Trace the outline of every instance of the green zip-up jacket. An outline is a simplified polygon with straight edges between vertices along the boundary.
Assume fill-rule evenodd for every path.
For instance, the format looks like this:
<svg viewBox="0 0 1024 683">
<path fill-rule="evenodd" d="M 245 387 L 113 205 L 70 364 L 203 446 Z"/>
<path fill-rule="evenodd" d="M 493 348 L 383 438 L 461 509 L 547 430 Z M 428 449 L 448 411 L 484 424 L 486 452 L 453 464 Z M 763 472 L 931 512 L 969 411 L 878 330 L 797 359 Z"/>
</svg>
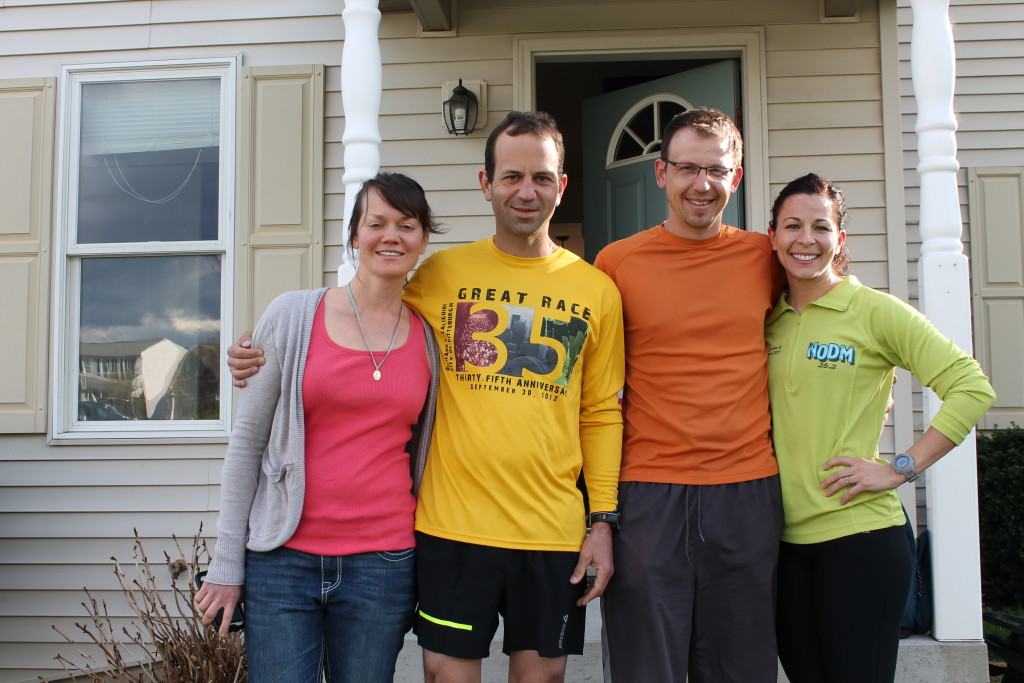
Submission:
<svg viewBox="0 0 1024 683">
<path fill-rule="evenodd" d="M 941 334 L 919 311 L 890 295 L 866 287 L 850 275 L 826 295 L 806 306 L 802 315 L 790 306 L 784 293 L 767 320 L 766 338 L 769 349 L 769 390 L 773 419 L 773 437 L 780 470 L 785 514 L 783 541 L 802 544 L 822 542 L 855 533 L 904 524 L 905 517 L 895 490 L 859 493 L 848 505 L 840 505 L 841 494 L 826 498 L 817 486 L 830 474 L 821 468 L 831 457 L 844 456 L 879 459 L 878 444 L 895 367 L 908 369 L 944 401 L 930 425 L 956 443 L 962 442 L 996 397 L 978 363 Z"/>
</svg>

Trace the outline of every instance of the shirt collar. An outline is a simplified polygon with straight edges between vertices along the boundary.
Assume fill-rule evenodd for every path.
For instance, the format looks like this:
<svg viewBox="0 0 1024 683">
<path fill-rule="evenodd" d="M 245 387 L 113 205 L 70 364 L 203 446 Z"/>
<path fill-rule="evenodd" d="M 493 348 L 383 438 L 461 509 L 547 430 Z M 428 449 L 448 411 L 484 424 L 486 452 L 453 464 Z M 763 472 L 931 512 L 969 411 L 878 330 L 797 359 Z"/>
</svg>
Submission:
<svg viewBox="0 0 1024 683">
<path fill-rule="evenodd" d="M 844 311 L 848 309 L 857 291 L 862 285 L 854 275 L 843 276 L 841 282 L 821 298 L 809 303 L 808 306 L 815 306 L 832 309 L 838 311 Z M 769 316 L 767 322 L 772 323 L 787 311 L 796 311 L 788 302 L 787 298 L 788 290 L 781 295 L 775 308 Z"/>
</svg>

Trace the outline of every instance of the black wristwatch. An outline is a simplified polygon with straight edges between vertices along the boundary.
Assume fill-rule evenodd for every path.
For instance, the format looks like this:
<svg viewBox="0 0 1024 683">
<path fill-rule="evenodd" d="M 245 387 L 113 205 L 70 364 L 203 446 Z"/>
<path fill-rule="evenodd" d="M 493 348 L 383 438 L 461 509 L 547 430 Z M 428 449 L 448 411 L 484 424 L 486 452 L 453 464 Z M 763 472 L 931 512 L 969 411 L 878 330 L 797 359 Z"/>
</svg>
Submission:
<svg viewBox="0 0 1024 683">
<path fill-rule="evenodd" d="M 611 527 L 613 531 L 618 531 L 620 527 L 620 515 L 616 512 L 593 512 L 588 517 L 588 527 L 592 526 L 594 522 L 601 522 L 608 523 Z"/>
</svg>

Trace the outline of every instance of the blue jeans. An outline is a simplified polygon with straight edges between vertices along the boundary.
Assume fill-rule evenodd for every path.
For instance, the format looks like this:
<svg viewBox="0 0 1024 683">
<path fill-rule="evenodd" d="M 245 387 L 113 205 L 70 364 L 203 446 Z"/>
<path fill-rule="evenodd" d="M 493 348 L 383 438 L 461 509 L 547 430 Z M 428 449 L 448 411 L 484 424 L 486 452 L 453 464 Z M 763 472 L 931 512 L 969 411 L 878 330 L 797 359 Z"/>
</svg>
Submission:
<svg viewBox="0 0 1024 683">
<path fill-rule="evenodd" d="M 404 634 L 411 628 L 415 606 L 415 550 L 364 553 L 344 556 L 319 556 L 283 547 L 267 552 L 247 551 L 245 592 L 246 620 L 245 635 L 250 682 L 320 683 L 322 676 L 328 681 L 391 682 Z"/>
</svg>

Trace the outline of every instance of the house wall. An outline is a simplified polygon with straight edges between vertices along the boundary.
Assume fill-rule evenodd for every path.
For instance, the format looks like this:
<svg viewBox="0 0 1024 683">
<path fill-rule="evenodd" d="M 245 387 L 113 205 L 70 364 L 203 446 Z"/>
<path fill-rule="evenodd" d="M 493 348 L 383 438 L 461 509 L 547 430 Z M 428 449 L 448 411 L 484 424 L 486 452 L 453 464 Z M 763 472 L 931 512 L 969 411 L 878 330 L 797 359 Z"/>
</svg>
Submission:
<svg viewBox="0 0 1024 683">
<path fill-rule="evenodd" d="M 89 587 L 95 599 L 107 601 L 115 632 L 127 624 L 130 613 L 112 570 L 111 556 L 128 563 L 131 577 L 133 528 L 137 529 L 161 586 L 171 586 L 164 551 L 174 559 L 191 553 L 191 539 L 202 523 L 206 537 L 214 535 L 224 441 L 202 443 L 137 441 L 128 445 L 75 443 L 48 446 L 46 433 L 0 434 L 0 682 L 36 680 L 38 675 L 56 677 L 64 671 L 54 655 L 74 656 L 52 625 L 86 643 L 74 622 L 85 622 L 83 587 Z M 108 0 L 99 2 L 28 2 L 0 2 L 0 81 L 44 77 L 60 79 L 62 65 L 240 55 L 243 68 L 340 62 L 343 32 L 340 0 L 296 0 L 288 3 L 254 0 L 245 2 Z M 172 533 L 181 539 L 183 554 L 171 540 Z M 244 97 L 242 76 L 239 72 L 238 100 Z M 239 120 L 238 137 L 246 129 Z M 41 298 L 48 303 L 52 290 Z M 0 258 L 4 253 L 0 234 Z"/>
<path fill-rule="evenodd" d="M 1024 163 L 1024 23 L 1024 3 L 977 0 L 951 0 L 949 13 L 955 44 L 957 73 L 954 102 L 958 125 L 957 140 L 960 169 L 957 177 L 965 243 L 969 242 L 967 186 L 967 167 L 1018 166 Z M 916 121 L 916 103 L 913 96 L 910 62 L 910 45 L 913 16 L 909 0 L 898 0 L 898 20 L 900 95 L 906 182 L 907 240 L 913 261 L 919 255 L 920 237 L 918 228 L 920 184 L 916 171 L 917 156 Z M 910 280 L 916 283 L 916 267 L 910 273 Z M 916 299 L 916 285 L 911 296 Z"/>
<path fill-rule="evenodd" d="M 476 184 L 487 129 L 466 138 L 450 138 L 440 124 L 441 82 L 461 78 L 487 81 L 490 126 L 513 106 L 513 35 L 736 26 L 736 18 L 764 32 L 763 102 L 745 102 L 766 110 L 765 139 L 747 141 L 767 147 L 768 178 L 746 178 L 764 184 L 769 197 L 794 177 L 812 170 L 835 179 L 846 189 L 853 212 L 851 239 L 857 273 L 866 284 L 898 292 L 917 277 L 903 255 L 909 248 L 912 267 L 917 243 L 913 105 L 908 67 L 910 12 L 905 1 L 864 2 L 858 22 L 820 23 L 816 0 L 665 2 L 461 0 L 456 32 L 422 38 L 412 13 L 385 14 L 380 31 L 384 84 L 381 112 L 382 166 L 411 174 L 421 182 L 448 231 L 432 240 L 431 250 L 484 237 L 492 231 L 491 213 Z M 111 601 L 111 612 L 119 622 L 129 614 L 120 599 L 108 557 L 131 558 L 132 528 L 138 529 L 150 558 L 162 558 L 171 533 L 189 538 L 202 522 L 209 535 L 215 523 L 222 443 L 138 443 L 130 445 L 48 445 L 45 434 L 0 434 L 0 683 L 25 680 L 60 667 L 51 660 L 58 651 L 71 654 L 51 624 L 71 633 L 82 616 L 83 585 Z M 343 128 L 340 68 L 343 0 L 247 0 L 109 0 L 93 2 L 25 0 L 0 4 L 0 79 L 59 77 L 62 64 L 241 54 L 242 66 L 326 64 L 323 136 L 323 284 L 333 284 L 344 245 Z M 952 3 L 962 70 L 958 84 L 963 164 L 1020 165 L 1024 101 L 1021 66 L 1021 29 L 1022 3 Z M 903 237 L 902 195 L 907 200 L 907 241 Z"/>
<path fill-rule="evenodd" d="M 965 253 L 971 258 L 975 355 L 992 380 L 998 395 L 994 408 L 982 419 L 979 428 L 1007 427 L 1011 421 L 1019 423 L 1024 415 L 1024 363 L 1018 350 L 1024 345 L 1024 252 L 1021 248 L 1021 191 L 1013 181 L 1024 171 L 1024 3 L 977 0 L 951 0 L 949 12 L 956 52 L 956 78 L 954 106 L 958 127 L 956 136 L 960 166 L 957 181 Z M 900 111 L 904 162 L 909 301 L 917 303 L 917 265 L 921 242 L 919 226 L 920 180 L 917 171 L 916 103 L 913 94 L 910 61 L 910 45 L 913 15 L 909 0 L 897 0 Z M 995 174 L 998 181 L 1011 181 L 996 189 L 1002 196 L 987 208 L 980 206 L 983 188 L 970 186 L 972 172 L 981 182 Z M 915 425 L 921 426 L 920 401 L 915 400 Z M 989 264 L 996 258 L 1004 267 L 993 275 Z M 972 190 L 979 194 L 974 207 L 969 204 Z M 990 308 L 995 294 L 998 307 Z M 971 245 L 972 235 L 981 242 Z"/>
<path fill-rule="evenodd" d="M 772 196 L 789 180 L 812 170 L 834 178 L 847 188 L 854 210 L 853 232 L 858 274 L 870 285 L 886 287 L 890 279 L 886 249 L 883 123 L 878 14 L 873 6 L 863 8 L 858 23 L 819 23 L 817 3 L 794 1 L 767 4 L 755 2 L 601 3 L 566 1 L 523 6 L 506 0 L 485 0 L 460 4 L 457 38 L 410 39 L 416 23 L 411 15 L 385 16 L 381 40 L 385 90 L 382 105 L 382 164 L 410 173 L 424 184 L 450 232 L 433 240 L 433 249 L 486 236 L 492 229 L 489 207 L 481 198 L 476 182 L 486 130 L 455 140 L 439 128 L 439 83 L 456 77 L 488 81 L 489 125 L 497 122 L 512 105 L 514 62 L 512 36 L 547 35 L 580 31 L 607 32 L 672 27 L 730 28 L 741 15 L 745 27 L 763 27 L 766 73 L 764 102 L 744 102 L 744 107 L 767 106 L 767 141 L 770 169 L 766 194 Z M 341 105 L 331 106 L 337 80 L 328 69 L 328 115 L 333 117 Z M 342 206 L 341 183 L 328 181 L 329 202 Z M 328 141 L 340 139 L 342 120 L 329 122 Z M 341 224 L 329 227 L 330 245 L 340 241 Z M 340 249 L 328 247 L 328 269 L 340 259 Z M 766 183 L 747 170 L 746 182 Z M 762 216 L 756 229 L 764 231 L 768 216 Z M 328 159 L 330 177 L 339 158 Z M 569 192 L 579 191 L 579 181 L 571 180 Z"/>
</svg>

